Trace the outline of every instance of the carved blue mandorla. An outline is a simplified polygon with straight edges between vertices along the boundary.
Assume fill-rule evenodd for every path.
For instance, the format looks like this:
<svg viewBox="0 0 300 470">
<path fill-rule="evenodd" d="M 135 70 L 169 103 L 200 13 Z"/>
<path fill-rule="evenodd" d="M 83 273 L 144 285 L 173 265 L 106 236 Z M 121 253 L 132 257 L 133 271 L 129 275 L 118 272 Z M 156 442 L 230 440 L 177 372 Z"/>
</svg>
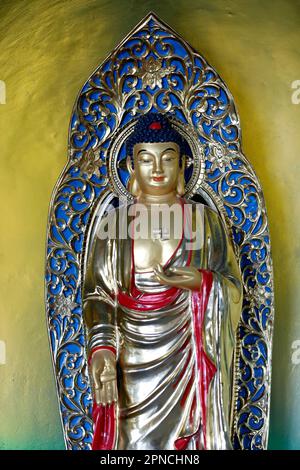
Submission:
<svg viewBox="0 0 300 470">
<path fill-rule="evenodd" d="M 235 449 L 266 449 L 268 434 L 273 314 L 273 291 L 269 233 L 265 205 L 259 181 L 241 149 L 240 124 L 231 94 L 213 68 L 167 25 L 152 14 L 144 19 L 120 44 L 90 77 L 80 92 L 74 107 L 70 125 L 68 161 L 54 190 L 50 206 L 47 245 L 46 290 L 46 303 L 49 334 L 65 440 L 67 449 L 91 449 L 93 426 L 91 416 L 92 398 L 87 366 L 82 308 L 82 287 L 91 229 L 102 208 L 117 198 L 131 198 L 127 190 L 128 173 L 122 162 L 126 156 L 124 143 L 138 117 L 151 111 L 174 115 L 178 127 L 193 149 L 193 157 L 185 170 L 186 190 L 185 198 L 200 198 L 220 213 L 232 239 L 242 274 L 244 297 L 241 317 L 236 338 L 234 377 L 234 403 L 231 442 Z"/>
</svg>

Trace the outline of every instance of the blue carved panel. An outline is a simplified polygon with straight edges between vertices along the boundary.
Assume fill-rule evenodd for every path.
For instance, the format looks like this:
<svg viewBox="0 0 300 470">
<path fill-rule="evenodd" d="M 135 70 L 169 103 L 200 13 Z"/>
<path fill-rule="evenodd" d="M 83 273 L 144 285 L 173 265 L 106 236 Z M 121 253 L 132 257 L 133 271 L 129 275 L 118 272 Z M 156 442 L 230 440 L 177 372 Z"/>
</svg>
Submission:
<svg viewBox="0 0 300 470">
<path fill-rule="evenodd" d="M 84 345 L 85 341 L 82 317 L 81 284 L 83 271 L 86 235 L 92 217 L 103 194 L 119 190 L 126 195 L 127 169 L 119 163 L 125 158 L 124 146 L 120 145 L 116 153 L 115 182 L 111 180 L 110 156 L 115 141 L 120 132 L 129 128 L 139 115 L 151 112 L 169 113 L 185 128 L 193 129 L 193 137 L 199 147 L 185 172 L 189 198 L 199 192 L 213 202 L 223 217 L 232 236 L 242 272 L 244 287 L 244 304 L 239 328 L 235 362 L 235 405 L 232 435 L 234 447 L 238 449 L 260 449 L 266 447 L 268 433 L 273 305 L 272 265 L 270 253 L 270 243 L 265 205 L 260 184 L 250 164 L 242 152 L 239 119 L 230 91 L 211 66 L 170 28 L 153 15 L 149 15 L 134 29 L 89 78 L 81 91 L 75 104 L 70 124 L 68 161 L 53 193 L 49 218 L 47 247 L 46 294 L 48 326 L 66 446 L 70 449 L 90 449 L 92 440 L 91 396 Z"/>
</svg>

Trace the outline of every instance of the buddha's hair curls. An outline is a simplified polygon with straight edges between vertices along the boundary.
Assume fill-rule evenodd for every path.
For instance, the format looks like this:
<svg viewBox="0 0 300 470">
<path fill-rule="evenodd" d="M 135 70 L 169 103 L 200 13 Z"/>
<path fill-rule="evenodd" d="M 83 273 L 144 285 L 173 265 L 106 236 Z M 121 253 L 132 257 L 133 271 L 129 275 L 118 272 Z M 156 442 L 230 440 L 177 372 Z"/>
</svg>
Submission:
<svg viewBox="0 0 300 470">
<path fill-rule="evenodd" d="M 139 143 L 154 143 L 173 142 L 179 145 L 180 151 L 180 166 L 182 155 L 191 155 L 191 151 L 189 146 L 185 140 L 177 130 L 172 125 L 170 120 L 166 115 L 159 113 L 148 113 L 148 114 L 141 116 L 138 120 L 131 135 L 127 140 L 126 145 L 126 153 L 133 161 L 133 146 Z"/>
</svg>

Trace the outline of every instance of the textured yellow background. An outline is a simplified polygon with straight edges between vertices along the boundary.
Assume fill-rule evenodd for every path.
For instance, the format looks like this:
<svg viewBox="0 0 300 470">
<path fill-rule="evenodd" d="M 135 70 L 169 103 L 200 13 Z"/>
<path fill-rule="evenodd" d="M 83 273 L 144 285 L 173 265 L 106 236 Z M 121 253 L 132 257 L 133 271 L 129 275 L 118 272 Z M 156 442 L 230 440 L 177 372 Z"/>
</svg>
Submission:
<svg viewBox="0 0 300 470">
<path fill-rule="evenodd" d="M 152 9 L 207 58 L 226 82 L 234 96 L 242 122 L 244 150 L 259 176 L 264 190 L 270 222 L 275 273 L 276 309 L 273 368 L 273 390 L 270 446 L 274 448 L 300 448 L 300 366 L 291 364 L 292 342 L 300 338 L 299 239 L 300 226 L 298 214 L 299 190 L 299 125 L 300 105 L 291 104 L 291 82 L 300 78 L 300 2 L 296 0 L 168 0 L 161 1 L 131 0 L 108 1 L 94 0 L 50 1 L 46 0 L 0 0 L 0 79 L 5 81 L 7 89 L 6 105 L 0 105 L 0 181 L 1 219 L 0 242 L 0 340 L 5 341 L 7 350 L 6 365 L 0 365 L 0 448 L 64 448 L 47 338 L 43 296 L 45 234 L 50 193 L 67 158 L 67 134 L 71 110 L 78 91 L 93 70 L 142 17 Z"/>
</svg>

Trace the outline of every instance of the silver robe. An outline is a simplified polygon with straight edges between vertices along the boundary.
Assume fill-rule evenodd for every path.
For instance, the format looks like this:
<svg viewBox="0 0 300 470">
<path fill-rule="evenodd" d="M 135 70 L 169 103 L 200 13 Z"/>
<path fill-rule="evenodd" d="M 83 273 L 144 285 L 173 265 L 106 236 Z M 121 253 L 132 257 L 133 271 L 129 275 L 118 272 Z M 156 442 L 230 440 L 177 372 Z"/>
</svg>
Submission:
<svg viewBox="0 0 300 470">
<path fill-rule="evenodd" d="M 152 273 L 136 274 L 132 268 L 132 239 L 119 236 L 104 240 L 95 235 L 88 259 L 83 289 L 84 318 L 86 330 L 87 355 L 94 348 L 100 346 L 111 346 L 117 349 L 118 379 L 118 429 L 115 449 L 133 449 L 154 450 L 175 449 L 175 443 L 178 439 L 189 437 L 186 449 L 230 449 L 233 401 L 233 360 L 236 328 L 240 317 L 242 294 L 239 268 L 229 239 L 219 215 L 207 206 L 189 201 L 194 226 L 201 235 L 201 242 L 196 248 L 190 249 L 190 235 L 185 232 L 182 241 L 165 267 L 186 265 L 188 258 L 191 266 L 212 272 L 213 278 L 201 334 L 205 353 L 216 369 L 208 390 L 205 425 L 201 405 L 196 358 L 195 325 L 193 318 L 192 293 L 187 290 L 180 290 L 170 302 L 157 309 L 142 311 L 122 305 L 118 296 L 119 291 L 130 297 L 132 282 L 142 292 L 162 292 L 169 288 L 156 283 Z M 130 223 L 127 210 L 123 208 L 114 213 L 116 228 Z M 108 220 L 103 219 L 100 225 L 104 226 Z M 122 210 L 123 223 L 119 224 Z"/>
</svg>

